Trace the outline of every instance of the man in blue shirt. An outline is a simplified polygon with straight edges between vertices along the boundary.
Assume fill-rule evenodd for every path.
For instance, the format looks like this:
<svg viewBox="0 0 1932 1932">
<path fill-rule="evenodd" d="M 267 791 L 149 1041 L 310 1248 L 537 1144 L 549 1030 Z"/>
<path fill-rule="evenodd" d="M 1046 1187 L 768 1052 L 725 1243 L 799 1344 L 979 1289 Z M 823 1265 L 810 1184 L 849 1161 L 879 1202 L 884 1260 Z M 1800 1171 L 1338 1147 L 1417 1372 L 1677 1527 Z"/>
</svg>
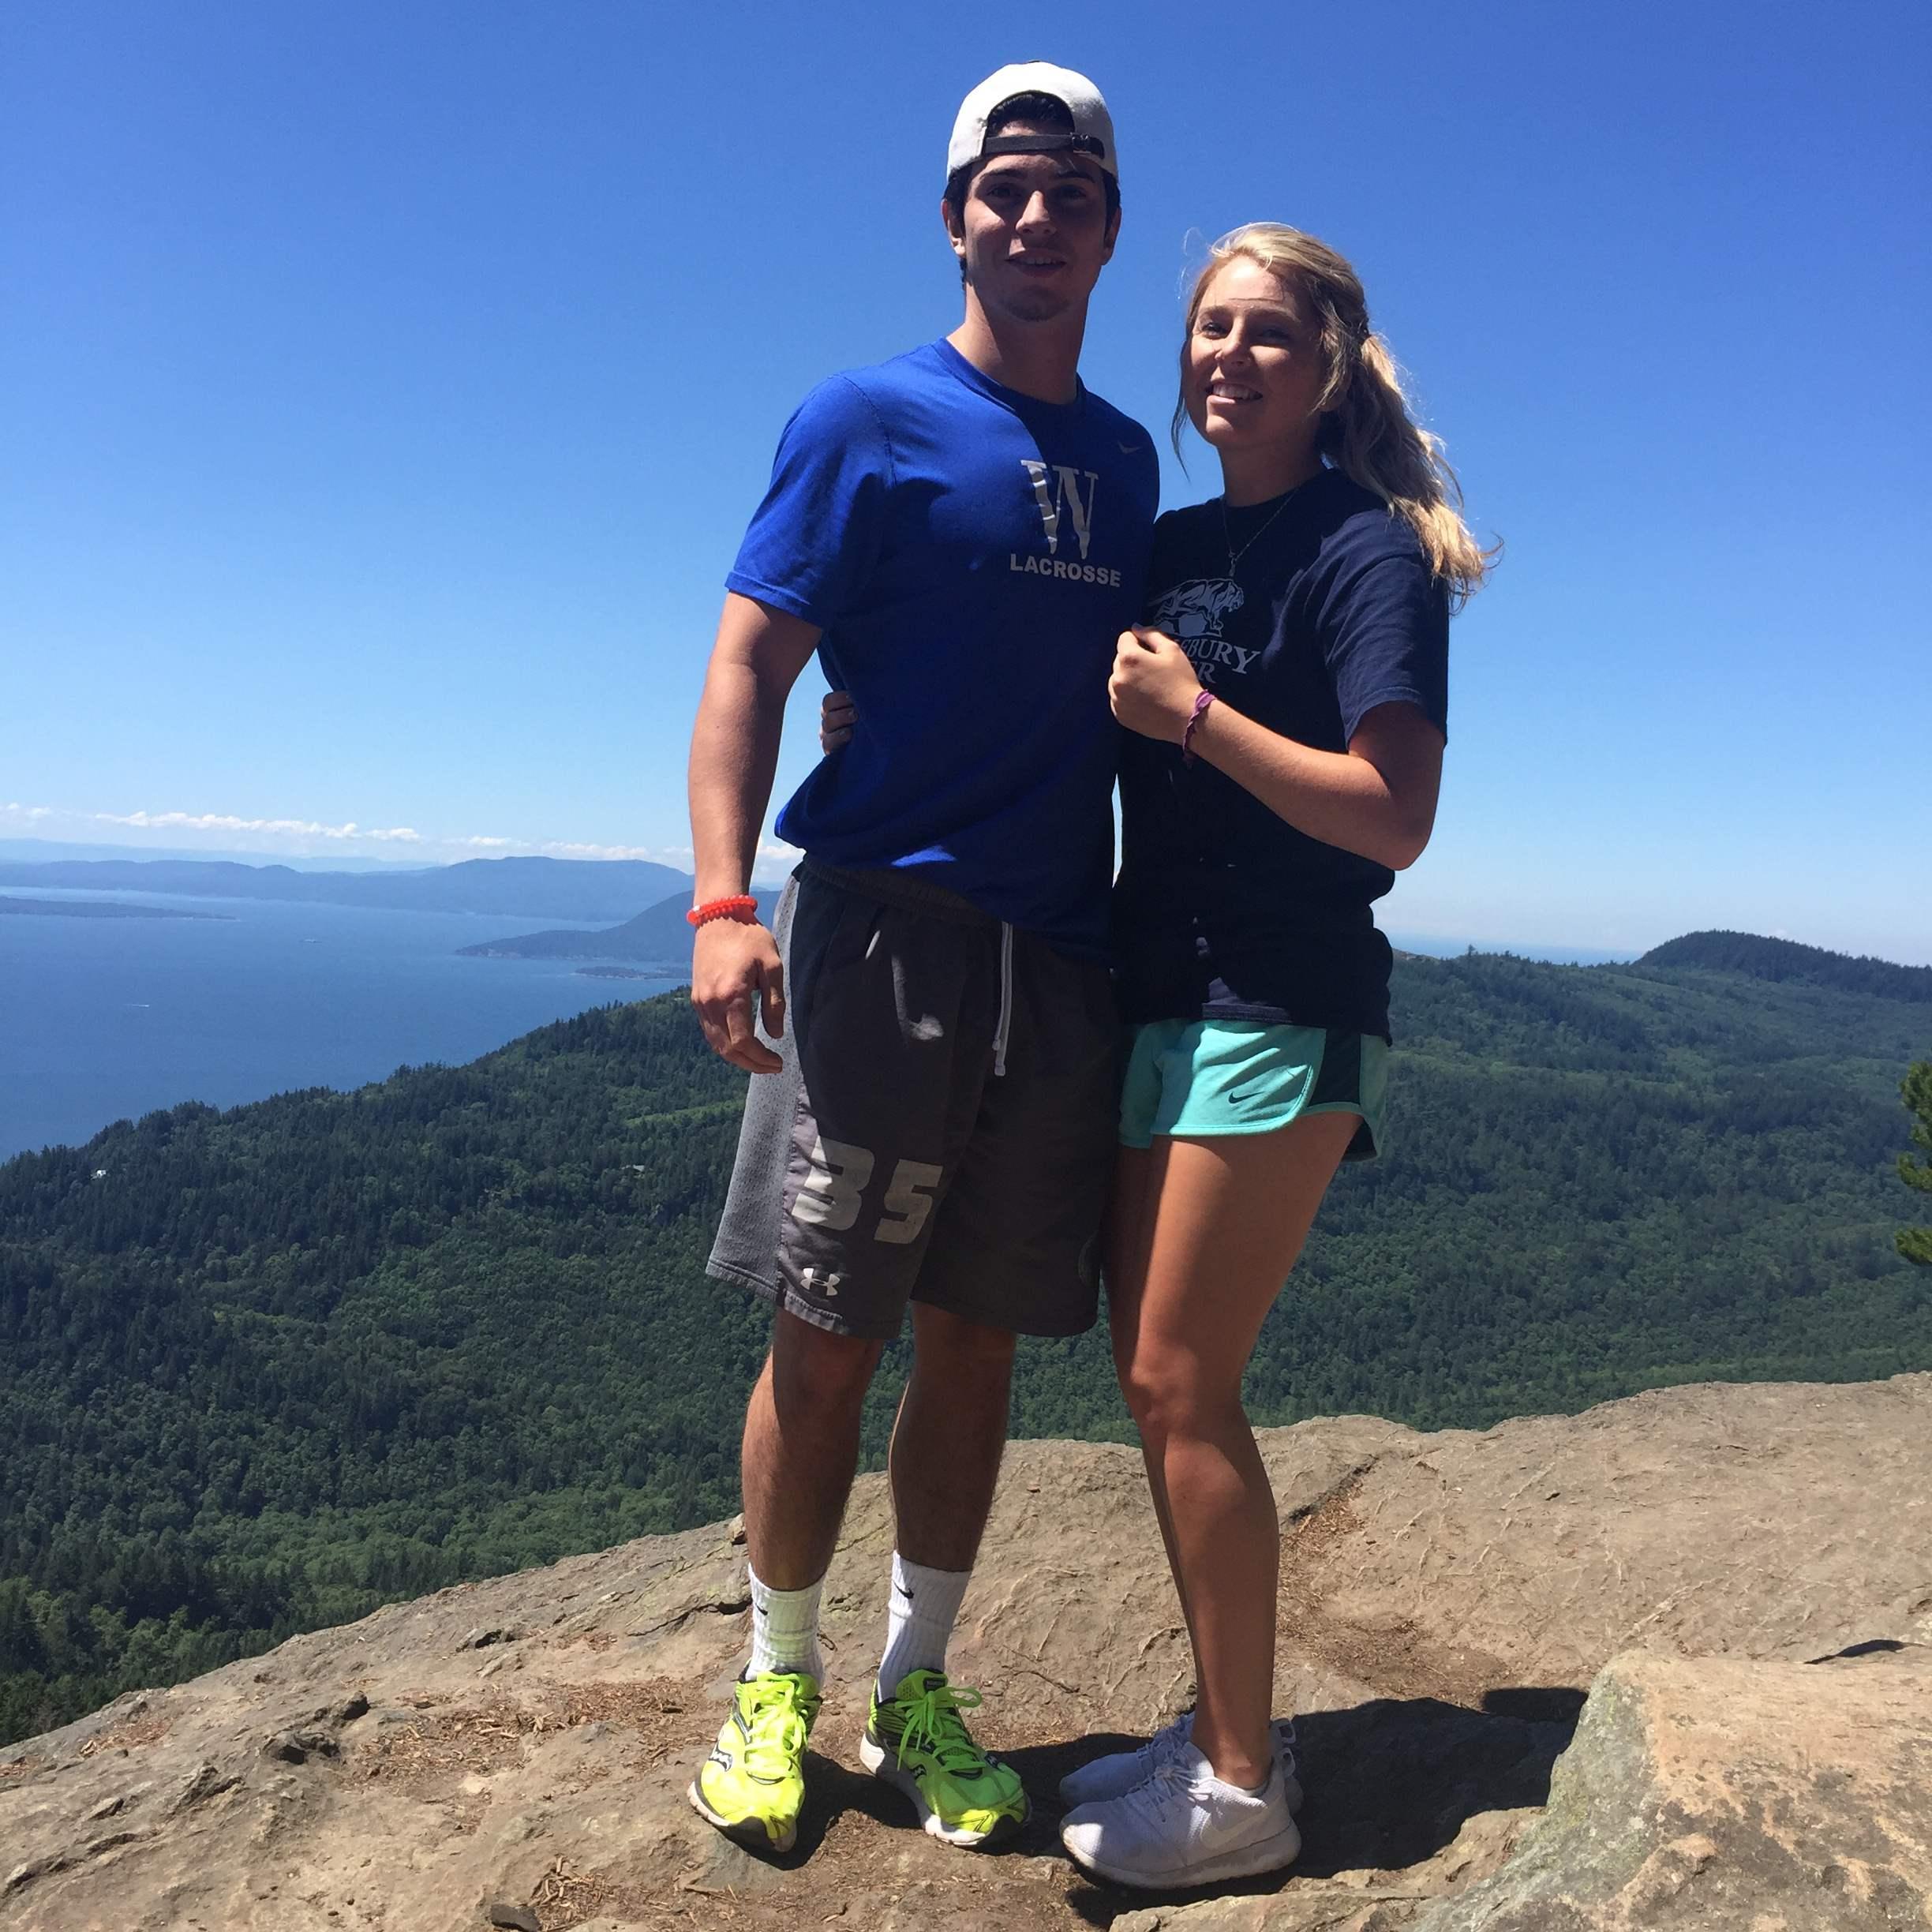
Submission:
<svg viewBox="0 0 1932 1932">
<path fill-rule="evenodd" d="M 752 1654 L 716 1747 L 690 1788 L 697 1809 L 740 1843 L 781 1852 L 795 1840 L 805 1741 L 821 1701 L 818 1604 L 856 1466 L 862 1402 L 881 1354 L 912 1306 L 915 1353 L 889 1459 L 897 1530 L 889 1625 L 860 1758 L 911 1799 L 926 1829 L 952 1844 L 979 1844 L 1011 1834 L 1028 1811 L 1018 1776 L 975 1744 L 960 1715 L 979 1695 L 947 1680 L 945 1653 L 987 1518 L 1003 1448 L 1015 1335 L 1078 1333 L 1095 1319 L 1099 1224 L 1112 1156 L 1116 1031 L 1105 957 L 1115 733 L 1106 692 L 1116 637 L 1137 616 L 1159 476 L 1148 432 L 1084 389 L 1076 374 L 1089 297 L 1118 231 L 1118 170 L 1110 118 L 1090 80 L 1032 62 L 1000 70 L 966 97 L 949 142 L 942 218 L 964 280 L 964 319 L 948 339 L 820 384 L 793 416 L 733 571 L 694 735 L 690 784 L 697 874 L 692 996 L 711 1045 L 754 1074 L 731 1191 L 710 1271 L 775 1303 L 773 1345 L 746 1418 L 743 1473 L 753 1603 Z M 826 758 L 783 810 L 777 829 L 806 853 L 768 932 L 745 897 L 789 688 L 813 653 L 868 719 L 863 739 Z"/>
</svg>

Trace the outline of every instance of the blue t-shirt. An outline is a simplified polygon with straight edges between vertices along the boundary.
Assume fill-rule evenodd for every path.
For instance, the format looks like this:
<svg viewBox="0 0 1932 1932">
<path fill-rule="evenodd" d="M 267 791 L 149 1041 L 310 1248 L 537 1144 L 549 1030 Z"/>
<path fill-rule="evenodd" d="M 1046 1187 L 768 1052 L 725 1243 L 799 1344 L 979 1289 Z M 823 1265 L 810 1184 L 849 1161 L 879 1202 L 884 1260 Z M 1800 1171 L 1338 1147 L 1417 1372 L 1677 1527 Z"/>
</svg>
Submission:
<svg viewBox="0 0 1932 1932">
<path fill-rule="evenodd" d="M 1177 746 L 1125 732 L 1121 754 L 1122 867 L 1114 904 L 1118 980 L 1125 1017 L 1246 1019 L 1388 1035 L 1389 946 L 1375 927 L 1371 907 L 1395 882 L 1388 868 L 1295 830 L 1245 789 L 1203 761 L 1185 764 Z M 1216 500 L 1163 515 L 1156 526 L 1145 620 L 1181 642 L 1208 689 L 1267 728 L 1320 751 L 1343 751 L 1364 717 L 1383 703 L 1409 703 L 1446 735 L 1448 601 L 1410 524 L 1369 492 L 1330 469 L 1284 499 L 1227 511 Z"/>
<path fill-rule="evenodd" d="M 813 390 L 784 429 L 769 485 L 727 580 L 729 589 L 820 627 L 824 675 L 853 695 L 863 728 L 814 769 L 777 818 L 778 835 L 836 867 L 899 867 L 948 887 L 991 914 L 1082 957 L 1105 957 L 1113 843 L 1110 802 L 1117 743 L 1106 690 L 1117 636 L 1139 613 L 1158 491 L 1158 462 L 1148 431 L 1084 388 L 1065 406 L 1039 402 L 995 384 L 942 340 L 877 365 L 832 377 Z"/>
</svg>

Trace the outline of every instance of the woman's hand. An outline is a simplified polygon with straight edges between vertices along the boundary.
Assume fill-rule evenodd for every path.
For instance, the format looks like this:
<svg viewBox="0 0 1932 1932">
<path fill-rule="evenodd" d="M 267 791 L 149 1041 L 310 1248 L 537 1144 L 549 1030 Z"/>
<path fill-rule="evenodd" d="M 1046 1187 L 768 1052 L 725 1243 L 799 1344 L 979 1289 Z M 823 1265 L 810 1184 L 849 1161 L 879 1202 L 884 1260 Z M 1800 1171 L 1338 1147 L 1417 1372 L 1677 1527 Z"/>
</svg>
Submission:
<svg viewBox="0 0 1932 1932">
<path fill-rule="evenodd" d="M 856 717 L 855 704 L 848 693 L 836 690 L 827 694 L 822 702 L 819 739 L 822 753 L 828 754 L 847 743 L 852 737 Z"/>
<path fill-rule="evenodd" d="M 1137 627 L 1121 635 L 1108 691 L 1116 719 L 1133 731 L 1152 738 L 1180 743 L 1189 722 L 1201 685 L 1191 661 L 1176 640 L 1151 627 Z"/>
</svg>

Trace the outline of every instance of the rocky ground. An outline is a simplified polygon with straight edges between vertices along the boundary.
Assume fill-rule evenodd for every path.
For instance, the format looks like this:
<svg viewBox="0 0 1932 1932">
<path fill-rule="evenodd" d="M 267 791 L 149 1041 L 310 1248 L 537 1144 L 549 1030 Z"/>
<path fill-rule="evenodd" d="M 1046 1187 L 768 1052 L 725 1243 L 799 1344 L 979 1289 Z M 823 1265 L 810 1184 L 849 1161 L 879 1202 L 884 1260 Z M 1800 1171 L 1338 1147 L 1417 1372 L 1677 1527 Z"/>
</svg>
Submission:
<svg viewBox="0 0 1932 1932">
<path fill-rule="evenodd" d="M 890 1524 L 880 1479 L 861 1481 L 826 1595 L 832 1668 L 798 1851 L 768 1865 L 718 1839 L 686 1808 L 683 1788 L 714 1729 L 745 1639 L 745 1568 L 728 1525 L 653 1540 L 397 1606 L 168 1691 L 142 1694 L 0 1756 L 0 1924 L 31 1932 L 459 1932 L 495 1923 L 545 1931 L 653 1927 L 1163 1932 L 1863 1932 L 1932 1925 L 1932 1375 L 1851 1387 L 1698 1387 L 1644 1395 L 1585 1413 L 1428 1436 L 1367 1417 L 1319 1421 L 1264 1438 L 1285 1525 L 1279 1702 L 1297 1713 L 1308 1791 L 1303 1858 L 1284 1878 L 1215 1899 L 1155 1900 L 1087 1883 L 1058 1854 L 1052 1790 L 1080 1758 L 1161 1723 L 1190 1696 L 1189 1659 L 1133 1451 L 1050 1442 L 1015 1446 L 953 1657 L 956 1675 L 987 1692 L 982 1735 L 1017 1762 L 1040 1803 L 1025 1838 L 996 1855 L 954 1852 L 913 1830 L 902 1800 L 856 1769 L 866 1679 L 882 1632 Z"/>
</svg>

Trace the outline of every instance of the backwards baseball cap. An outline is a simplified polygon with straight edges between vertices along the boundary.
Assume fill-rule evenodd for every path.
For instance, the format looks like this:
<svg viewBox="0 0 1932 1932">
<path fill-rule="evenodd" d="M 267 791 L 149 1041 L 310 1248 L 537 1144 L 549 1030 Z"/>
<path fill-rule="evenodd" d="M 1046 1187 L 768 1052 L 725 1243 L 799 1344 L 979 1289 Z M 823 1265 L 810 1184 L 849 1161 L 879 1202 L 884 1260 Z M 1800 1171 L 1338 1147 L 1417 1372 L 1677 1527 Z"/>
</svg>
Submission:
<svg viewBox="0 0 1932 1932">
<path fill-rule="evenodd" d="M 947 176 L 981 159 L 1009 153 L 1077 152 L 1091 157 L 1109 174 L 1118 178 L 1114 129 L 1106 103 L 1095 85 L 1082 74 L 1050 63 L 1036 62 L 1006 65 L 972 89 L 961 104 L 948 146 Z M 999 107 L 1019 94 L 1042 94 L 1061 103 L 1072 121 L 1071 131 L 1026 135 L 987 135 L 987 122 Z"/>
</svg>

